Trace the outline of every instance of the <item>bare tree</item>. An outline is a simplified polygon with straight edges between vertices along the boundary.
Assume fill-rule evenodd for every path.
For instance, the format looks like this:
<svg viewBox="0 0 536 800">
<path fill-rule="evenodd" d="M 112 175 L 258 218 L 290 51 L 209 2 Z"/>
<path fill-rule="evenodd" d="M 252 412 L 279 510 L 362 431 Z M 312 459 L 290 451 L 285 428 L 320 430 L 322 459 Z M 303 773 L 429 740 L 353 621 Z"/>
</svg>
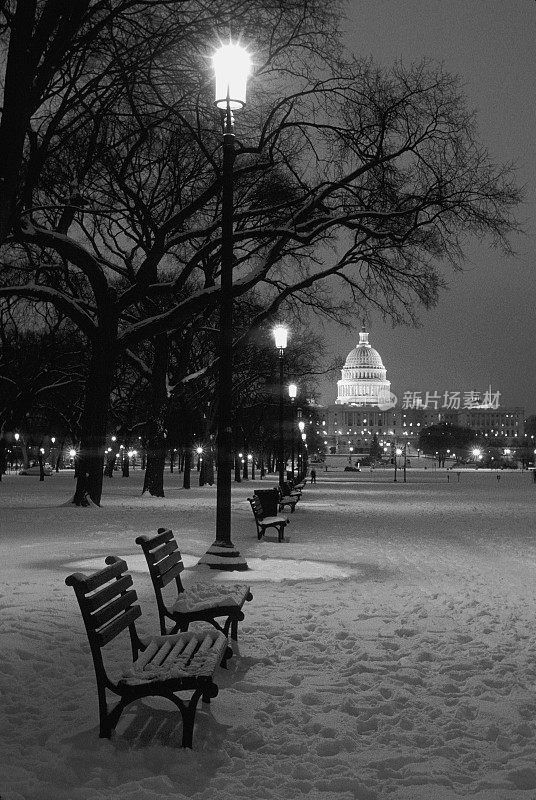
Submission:
<svg viewBox="0 0 536 800">
<path fill-rule="evenodd" d="M 343 284 L 349 304 L 375 305 L 396 320 L 414 317 L 416 304 L 432 305 L 437 299 L 443 262 L 459 267 L 466 237 L 490 235 L 495 244 L 507 247 L 507 235 L 515 225 L 511 212 L 519 198 L 509 167 L 494 165 L 478 142 L 473 115 L 466 110 L 457 79 L 428 64 L 378 71 L 372 64 L 340 55 L 333 17 L 324 2 L 260 2 L 234 5 L 244 32 L 257 42 L 257 69 L 251 88 L 252 103 L 240 118 L 240 144 L 235 170 L 234 296 L 240 304 L 254 289 L 263 306 L 250 326 L 258 326 L 286 304 L 337 315 L 341 305 L 331 300 L 331 288 Z M 184 339 L 213 313 L 219 301 L 221 182 L 220 135 L 211 102 L 208 68 L 200 53 L 210 38 L 213 24 L 192 0 L 146 6 L 141 27 L 128 16 L 106 18 L 105 35 L 68 54 L 59 68 L 51 97 L 40 105 L 27 124 L 29 183 L 8 243 L 10 267 L 0 297 L 24 297 L 54 305 L 80 328 L 90 344 L 91 359 L 82 424 L 81 471 L 74 502 L 100 501 L 108 400 L 118 359 L 151 338 L 155 355 L 153 389 L 163 398 L 167 369 L 165 351 L 169 335 Z M 228 10 L 216 5 L 222 23 Z"/>
</svg>

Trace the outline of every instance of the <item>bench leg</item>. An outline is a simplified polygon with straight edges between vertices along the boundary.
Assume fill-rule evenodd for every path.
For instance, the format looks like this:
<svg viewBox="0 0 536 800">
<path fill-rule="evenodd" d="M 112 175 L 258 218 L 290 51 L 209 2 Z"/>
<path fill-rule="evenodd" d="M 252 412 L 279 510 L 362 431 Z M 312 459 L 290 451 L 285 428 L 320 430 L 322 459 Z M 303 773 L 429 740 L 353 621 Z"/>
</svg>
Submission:
<svg viewBox="0 0 536 800">
<path fill-rule="evenodd" d="M 236 641 L 238 637 L 237 635 L 238 631 L 238 620 L 234 618 L 231 622 L 230 633 L 231 638 Z"/>
<path fill-rule="evenodd" d="M 178 707 L 181 713 L 183 727 L 182 748 L 192 748 L 193 736 L 193 731 L 198 701 L 202 697 L 203 702 L 209 703 L 211 697 L 215 697 L 218 693 L 218 688 L 215 684 L 211 683 L 205 688 L 199 688 L 195 690 L 188 702 L 184 701 L 172 694 L 168 695 L 169 699 Z"/>
</svg>

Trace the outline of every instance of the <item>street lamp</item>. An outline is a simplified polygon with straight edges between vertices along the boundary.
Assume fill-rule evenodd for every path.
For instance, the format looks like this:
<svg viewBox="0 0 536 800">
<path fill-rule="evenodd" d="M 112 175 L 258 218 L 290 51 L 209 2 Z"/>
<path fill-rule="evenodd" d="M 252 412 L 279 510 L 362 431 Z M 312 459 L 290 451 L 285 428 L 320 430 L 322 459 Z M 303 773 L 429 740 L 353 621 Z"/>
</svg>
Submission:
<svg viewBox="0 0 536 800">
<path fill-rule="evenodd" d="M 305 422 L 300 418 L 298 422 L 298 428 L 300 432 L 301 438 L 299 442 L 299 460 L 298 477 L 302 479 L 303 467 L 303 452 L 302 443 L 304 432 L 305 426 Z M 301 413 L 301 409 L 299 409 L 299 413 Z"/>
<path fill-rule="evenodd" d="M 396 449 L 395 447 L 395 454 L 394 458 L 395 464 L 394 478 L 394 482 L 397 482 L 397 464 L 398 458 L 402 453 L 402 449 L 397 447 Z"/>
<path fill-rule="evenodd" d="M 294 402 L 296 398 L 297 394 L 297 384 L 290 383 L 288 389 L 289 395 L 291 402 L 291 467 L 292 477 L 294 480 L 294 465 L 295 459 L 294 436 Z"/>
<path fill-rule="evenodd" d="M 16 470 L 18 471 L 19 464 L 18 460 L 19 456 L 19 454 L 18 450 L 15 450 L 15 454 Z M 15 434 L 14 432 L 14 438 L 17 445 L 18 446 L 20 435 L 17 431 Z"/>
<path fill-rule="evenodd" d="M 279 361 L 279 432 L 278 455 L 278 465 L 279 483 L 281 487 L 285 481 L 284 468 L 284 451 L 283 428 L 283 385 L 284 363 L 284 352 L 287 346 L 288 338 L 288 331 L 286 327 L 279 325 L 274 328 L 273 332 L 276 348 L 278 349 Z"/>
<path fill-rule="evenodd" d="M 250 59 L 246 50 L 236 44 L 230 43 L 220 47 L 213 57 L 215 77 L 215 105 L 220 110 L 223 134 L 221 240 L 220 301 L 219 328 L 217 401 L 217 485 L 216 508 L 216 537 L 214 543 L 200 561 L 214 569 L 245 570 L 249 567 L 231 542 L 231 486 L 233 461 L 232 444 L 232 387 L 233 281 L 233 167 L 235 156 L 235 140 L 233 112 L 245 106 L 247 78 L 250 70 Z"/>
</svg>

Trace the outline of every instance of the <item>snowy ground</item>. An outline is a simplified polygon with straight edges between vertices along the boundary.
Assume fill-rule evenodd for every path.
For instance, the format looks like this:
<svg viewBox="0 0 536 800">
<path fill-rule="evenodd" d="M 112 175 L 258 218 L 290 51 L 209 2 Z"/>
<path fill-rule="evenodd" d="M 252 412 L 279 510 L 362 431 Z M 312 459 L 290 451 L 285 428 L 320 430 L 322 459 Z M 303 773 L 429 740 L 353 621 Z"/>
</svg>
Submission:
<svg viewBox="0 0 536 800">
<path fill-rule="evenodd" d="M 63 505 L 74 488 L 72 474 L 54 475 L 41 484 L 36 477 L 5 476 L 0 485 L 0 698 L 0 795 L 2 800 L 214 800 L 305 797 L 322 800 L 447 800 L 464 796 L 482 800 L 536 800 L 536 602 L 535 485 L 528 473 L 462 473 L 460 478 L 440 472 L 410 470 L 407 484 L 392 482 L 392 473 L 319 473 L 317 486 L 308 486 L 287 530 L 291 541 L 279 545 L 274 537 L 258 542 L 247 497 L 260 482 L 233 485 L 233 540 L 252 567 L 248 573 L 222 574 L 194 567 L 213 539 L 215 487 L 180 489 L 178 475 L 168 476 L 165 500 L 139 496 L 141 472 L 107 481 L 102 508 L 78 509 Z M 63 582 L 69 572 L 100 568 L 109 552 L 124 556 L 132 570 L 143 610 L 142 631 L 156 630 L 154 599 L 133 538 L 163 525 L 175 530 L 188 565 L 188 580 L 248 580 L 254 595 L 240 629 L 240 643 L 228 671 L 218 671 L 219 696 L 197 714 L 193 751 L 180 749 L 180 718 L 172 706 L 140 704 L 124 715 L 112 742 L 98 739 L 96 694 L 92 664 L 74 593 Z"/>
</svg>

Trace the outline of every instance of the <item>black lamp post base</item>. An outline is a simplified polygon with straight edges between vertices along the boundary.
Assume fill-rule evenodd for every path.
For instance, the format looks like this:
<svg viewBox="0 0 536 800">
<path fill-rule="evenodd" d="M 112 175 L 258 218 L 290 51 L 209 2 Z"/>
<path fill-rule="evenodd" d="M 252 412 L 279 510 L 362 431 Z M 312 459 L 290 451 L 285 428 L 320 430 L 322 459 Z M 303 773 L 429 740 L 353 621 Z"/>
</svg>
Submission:
<svg viewBox="0 0 536 800">
<path fill-rule="evenodd" d="M 224 544 L 216 541 L 209 548 L 199 561 L 198 564 L 208 566 L 212 569 L 216 569 L 230 571 L 244 571 L 249 569 L 247 562 L 240 554 L 238 550 L 231 544 Z"/>
</svg>

